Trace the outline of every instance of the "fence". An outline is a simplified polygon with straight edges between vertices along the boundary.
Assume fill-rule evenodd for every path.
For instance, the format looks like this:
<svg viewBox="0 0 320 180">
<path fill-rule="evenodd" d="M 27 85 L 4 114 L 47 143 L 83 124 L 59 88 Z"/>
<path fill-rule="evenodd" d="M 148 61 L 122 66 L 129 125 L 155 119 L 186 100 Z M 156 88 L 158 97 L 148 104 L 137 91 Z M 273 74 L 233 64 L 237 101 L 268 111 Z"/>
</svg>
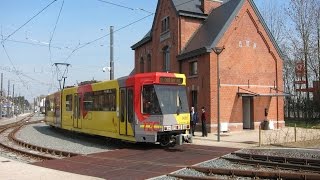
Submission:
<svg viewBox="0 0 320 180">
<path fill-rule="evenodd" d="M 295 142 L 299 142 L 311 140 L 319 140 L 320 138 L 320 129 L 311 129 L 292 127 L 285 127 L 285 128 L 273 130 L 263 130 L 259 129 L 259 146 L 264 145 L 272 145 L 288 143 Z"/>
</svg>

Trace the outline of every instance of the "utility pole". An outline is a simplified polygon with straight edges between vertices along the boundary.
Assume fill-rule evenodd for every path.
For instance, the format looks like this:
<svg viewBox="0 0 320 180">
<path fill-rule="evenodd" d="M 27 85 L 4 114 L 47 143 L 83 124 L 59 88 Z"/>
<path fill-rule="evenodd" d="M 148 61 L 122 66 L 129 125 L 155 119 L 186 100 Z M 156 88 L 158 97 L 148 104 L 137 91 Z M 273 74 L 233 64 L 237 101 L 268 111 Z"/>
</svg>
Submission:
<svg viewBox="0 0 320 180">
<path fill-rule="evenodd" d="M 4 99 L 3 98 L 3 73 L 1 73 L 1 82 L 0 97 L 0 120 L 2 117 L 2 104 Z"/>
<path fill-rule="evenodd" d="M 14 85 L 13 83 L 13 87 L 12 98 L 12 110 L 14 116 L 15 113 L 15 106 L 14 93 Z"/>
<path fill-rule="evenodd" d="M 114 59 L 113 55 L 114 57 L 113 52 L 113 28 L 115 27 L 111 26 L 110 27 L 110 80 L 113 80 L 114 78 Z"/>
<path fill-rule="evenodd" d="M 9 101 L 10 87 L 10 80 L 8 80 L 8 85 L 7 98 L 7 117 L 10 117 L 10 115 L 9 112 L 10 114 L 9 107 L 10 101 Z"/>
<path fill-rule="evenodd" d="M 34 113 L 36 109 L 36 99 L 34 97 Z"/>
</svg>

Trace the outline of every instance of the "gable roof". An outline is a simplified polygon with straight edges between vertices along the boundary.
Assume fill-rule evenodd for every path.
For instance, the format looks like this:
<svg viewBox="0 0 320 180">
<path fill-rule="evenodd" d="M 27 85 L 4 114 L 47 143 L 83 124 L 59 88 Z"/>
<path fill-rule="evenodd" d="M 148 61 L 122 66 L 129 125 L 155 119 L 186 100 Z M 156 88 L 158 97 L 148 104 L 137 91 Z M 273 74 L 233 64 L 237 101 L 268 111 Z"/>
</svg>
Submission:
<svg viewBox="0 0 320 180">
<path fill-rule="evenodd" d="M 185 48 L 182 52 L 178 57 L 178 61 L 179 60 L 191 57 L 202 54 L 207 52 L 211 52 L 213 47 L 215 47 L 218 42 L 221 38 L 231 23 L 234 18 L 240 10 L 245 0 L 231 0 L 213 10 L 209 16 L 193 37 Z"/>
<path fill-rule="evenodd" d="M 203 19 L 207 18 L 207 14 L 204 14 L 202 10 L 201 9 L 201 1 L 203 0 L 170 0 L 172 4 L 176 11 L 177 15 Z M 150 31 L 139 41 L 133 45 L 131 47 L 132 50 L 134 50 L 139 47 L 148 42 L 152 40 L 152 32 L 155 21 L 155 17 L 156 18 L 160 0 L 158 0 L 158 2 L 155 15 L 154 18 L 152 27 Z"/>
<path fill-rule="evenodd" d="M 173 7 L 175 7 L 175 9 L 178 15 L 181 16 L 186 16 L 190 17 L 199 18 L 205 19 L 207 16 L 208 15 L 204 13 L 201 7 L 201 1 L 203 0 L 172 0 Z"/>
<path fill-rule="evenodd" d="M 133 45 L 131 47 L 132 50 L 134 50 L 138 47 L 139 47 L 144 44 L 152 40 L 151 31 L 150 29 L 149 32 L 139 41 Z"/>
<path fill-rule="evenodd" d="M 209 16 L 190 41 L 181 54 L 177 56 L 177 59 L 180 60 L 200 55 L 206 53 L 212 52 L 212 48 L 214 48 L 220 40 L 233 20 L 240 10 L 246 0 L 230 0 L 224 4 L 213 10 Z M 279 47 L 269 29 L 263 19 L 260 13 L 252 0 L 248 0 L 268 35 L 270 39 L 280 56 L 282 55 L 281 51 Z"/>
</svg>

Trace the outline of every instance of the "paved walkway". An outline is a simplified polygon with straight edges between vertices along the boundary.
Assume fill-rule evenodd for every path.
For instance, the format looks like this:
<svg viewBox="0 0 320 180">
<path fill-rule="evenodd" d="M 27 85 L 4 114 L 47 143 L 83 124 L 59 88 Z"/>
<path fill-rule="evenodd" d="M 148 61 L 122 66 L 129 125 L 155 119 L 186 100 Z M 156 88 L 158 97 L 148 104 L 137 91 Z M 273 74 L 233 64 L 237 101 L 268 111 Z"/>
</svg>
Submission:
<svg viewBox="0 0 320 180">
<path fill-rule="evenodd" d="M 195 132 L 195 136 L 193 138 L 193 143 L 199 145 L 215 146 L 222 147 L 238 148 L 242 149 L 243 148 L 247 148 L 258 147 L 259 145 L 259 131 L 257 130 L 246 130 L 239 132 L 235 132 L 221 133 L 220 136 L 220 142 L 217 141 L 217 133 L 208 133 L 208 137 L 203 137 L 201 136 L 201 132 Z"/>
</svg>

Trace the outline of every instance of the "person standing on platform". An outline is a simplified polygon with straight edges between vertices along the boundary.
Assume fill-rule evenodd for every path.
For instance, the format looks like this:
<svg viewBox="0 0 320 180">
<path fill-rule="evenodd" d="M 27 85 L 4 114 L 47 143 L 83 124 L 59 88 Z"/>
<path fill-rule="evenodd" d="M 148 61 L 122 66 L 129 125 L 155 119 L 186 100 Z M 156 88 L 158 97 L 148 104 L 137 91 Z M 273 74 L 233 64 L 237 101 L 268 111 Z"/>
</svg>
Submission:
<svg viewBox="0 0 320 180">
<path fill-rule="evenodd" d="M 202 130 L 202 137 L 207 137 L 207 133 L 206 124 L 207 118 L 205 110 L 205 107 L 203 107 L 201 108 L 202 112 L 201 116 Z"/>
<path fill-rule="evenodd" d="M 194 137 L 194 134 L 196 126 L 198 119 L 198 114 L 195 110 L 194 107 L 191 107 L 190 116 L 190 134 L 191 132 Z"/>
</svg>

